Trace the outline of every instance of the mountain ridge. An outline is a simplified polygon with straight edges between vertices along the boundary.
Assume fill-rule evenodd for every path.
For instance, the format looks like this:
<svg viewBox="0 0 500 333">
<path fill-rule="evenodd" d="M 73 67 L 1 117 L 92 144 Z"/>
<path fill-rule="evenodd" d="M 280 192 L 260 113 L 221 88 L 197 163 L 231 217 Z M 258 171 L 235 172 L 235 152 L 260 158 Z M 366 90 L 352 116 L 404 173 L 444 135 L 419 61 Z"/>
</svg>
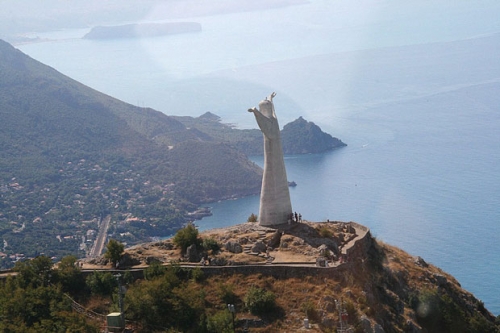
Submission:
<svg viewBox="0 0 500 333">
<path fill-rule="evenodd" d="M 90 230 L 97 229 L 97 217 L 111 214 L 115 223 L 109 233 L 131 244 L 151 237 L 170 234 L 191 218 L 186 213 L 196 210 L 201 203 L 230 197 L 257 194 L 260 187 L 261 169 L 232 147 L 214 142 L 205 134 L 194 129 L 190 130 L 173 118 L 153 109 L 136 107 L 96 91 L 32 59 L 5 42 L 0 40 L 0 138 L 3 144 L 0 148 L 0 185 L 3 211 L 0 215 L 0 235 L 9 245 L 3 249 L 6 254 L 17 253 L 33 256 L 41 252 L 59 256 L 73 248 L 72 253 L 82 255 L 80 239 Z M 203 143 L 204 154 L 212 157 L 197 161 L 204 167 L 188 174 L 180 167 L 189 154 L 181 151 L 197 144 Z M 23 244 L 19 239 L 38 233 L 41 241 Z M 220 177 L 220 160 L 225 160 L 226 177 Z M 142 225 L 128 223 L 130 215 L 142 221 Z M 35 222 L 42 220 L 45 228 Z M 93 221 L 87 226 L 82 221 Z M 59 238 L 68 240 L 60 243 Z"/>
</svg>

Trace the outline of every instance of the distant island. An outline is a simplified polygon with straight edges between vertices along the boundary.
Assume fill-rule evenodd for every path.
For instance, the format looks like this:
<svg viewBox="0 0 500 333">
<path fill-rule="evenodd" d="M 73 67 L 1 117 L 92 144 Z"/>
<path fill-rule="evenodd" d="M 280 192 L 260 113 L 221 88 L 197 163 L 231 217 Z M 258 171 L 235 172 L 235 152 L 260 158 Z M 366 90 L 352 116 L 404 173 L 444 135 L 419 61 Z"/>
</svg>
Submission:
<svg viewBox="0 0 500 333">
<path fill-rule="evenodd" d="M 194 32 L 198 32 L 202 30 L 201 24 L 194 22 L 170 22 L 168 23 L 145 23 L 131 24 L 112 26 L 95 26 L 82 38 L 87 39 L 108 39 L 131 38 L 153 37 Z"/>
</svg>

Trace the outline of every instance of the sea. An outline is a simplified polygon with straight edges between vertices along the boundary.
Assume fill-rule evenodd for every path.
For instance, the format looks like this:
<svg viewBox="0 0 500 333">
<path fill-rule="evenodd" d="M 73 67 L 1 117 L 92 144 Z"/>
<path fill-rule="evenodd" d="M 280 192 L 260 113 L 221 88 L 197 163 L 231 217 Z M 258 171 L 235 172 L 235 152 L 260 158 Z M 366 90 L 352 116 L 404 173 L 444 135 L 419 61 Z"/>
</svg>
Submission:
<svg viewBox="0 0 500 333">
<path fill-rule="evenodd" d="M 293 209 L 309 221 L 355 221 L 369 227 L 377 239 L 397 246 L 455 276 L 464 288 L 472 292 L 495 315 L 500 315 L 500 60 L 500 2 L 496 0 L 457 1 L 441 0 L 323 0 L 291 1 L 258 2 L 253 7 L 206 13 L 185 8 L 162 16 L 162 8 L 153 9 L 141 22 L 195 21 L 201 24 L 202 32 L 141 39 L 89 40 L 80 38 L 92 28 L 30 33 L 25 36 L 41 38 L 36 42 L 15 45 L 24 53 L 93 88 L 137 106 L 154 108 L 170 115 L 198 116 L 208 111 L 239 128 L 257 128 L 255 120 L 246 110 L 274 91 L 276 112 L 281 126 L 301 116 L 346 143 L 346 147 L 320 154 L 285 156 L 288 179 L 298 184 L 290 190 Z M 211 203 L 213 215 L 196 223 L 203 230 L 243 223 L 251 213 L 258 213 L 259 196 L 252 196 L 233 200 Z M 263 157 L 253 156 L 251 160 L 262 166 Z M 214 4 L 222 7 L 228 2 L 216 0 Z"/>
</svg>

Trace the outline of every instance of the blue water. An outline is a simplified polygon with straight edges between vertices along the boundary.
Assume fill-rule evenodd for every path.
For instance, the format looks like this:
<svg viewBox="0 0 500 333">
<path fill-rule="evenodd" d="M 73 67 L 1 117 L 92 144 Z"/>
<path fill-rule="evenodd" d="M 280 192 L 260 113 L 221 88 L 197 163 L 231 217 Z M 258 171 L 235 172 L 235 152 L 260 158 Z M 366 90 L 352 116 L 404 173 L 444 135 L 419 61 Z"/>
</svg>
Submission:
<svg viewBox="0 0 500 333">
<path fill-rule="evenodd" d="M 276 91 L 276 112 L 282 125 L 301 115 L 347 143 L 347 147 L 324 154 L 285 157 L 288 178 L 299 183 L 291 192 L 293 209 L 312 221 L 331 220 L 356 221 L 368 226 L 377 238 L 420 256 L 455 276 L 466 289 L 474 293 L 494 314 L 500 314 L 500 135 L 500 1 L 464 1 L 328 0 L 312 0 L 306 4 L 258 11 L 188 18 L 202 23 L 202 33 L 137 40 L 93 41 L 78 39 L 89 30 L 75 30 L 37 34 L 54 41 L 18 46 L 23 52 L 96 89 L 136 105 L 153 107 L 168 114 L 197 116 L 209 110 L 242 128 L 255 128 L 254 119 L 245 111 L 272 91 Z M 258 212 L 258 196 L 211 204 L 214 215 L 197 222 L 202 230 L 245 222 L 249 214 Z M 255 162 L 262 165 L 262 158 L 252 157 Z"/>
</svg>

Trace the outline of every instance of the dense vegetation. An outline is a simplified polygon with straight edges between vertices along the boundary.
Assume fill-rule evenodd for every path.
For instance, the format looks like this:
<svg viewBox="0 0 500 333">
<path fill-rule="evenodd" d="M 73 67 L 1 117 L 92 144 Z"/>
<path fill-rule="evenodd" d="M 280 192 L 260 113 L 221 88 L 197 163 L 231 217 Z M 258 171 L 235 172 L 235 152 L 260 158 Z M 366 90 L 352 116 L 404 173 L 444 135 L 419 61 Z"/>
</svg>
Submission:
<svg viewBox="0 0 500 333">
<path fill-rule="evenodd" d="M 170 235 L 192 217 L 187 214 L 194 211 L 203 203 L 230 197 L 259 193 L 261 170 L 232 147 L 214 142 L 204 133 L 186 128 L 182 123 L 157 111 L 132 106 L 95 91 L 33 60 L 1 40 L 0 42 L 0 140 L 0 267 L 7 267 L 22 257 L 33 257 L 40 254 L 59 257 L 69 254 L 85 255 L 100 220 L 110 215 L 113 221 L 108 232 L 114 237 L 129 244 L 144 241 L 151 237 Z"/>
<path fill-rule="evenodd" d="M 59 265 L 57 270 L 53 269 L 53 264 L 49 257 L 41 256 L 29 261 L 17 263 L 15 269 L 19 275 L 9 277 L 0 281 L 0 331 L 5 332 L 100 332 L 95 324 L 88 322 L 84 316 L 72 311 L 72 299 L 65 292 L 70 290 L 74 293 L 81 293 L 86 286 L 80 271 L 74 265 L 74 258 L 70 257 L 64 259 Z"/>
</svg>

